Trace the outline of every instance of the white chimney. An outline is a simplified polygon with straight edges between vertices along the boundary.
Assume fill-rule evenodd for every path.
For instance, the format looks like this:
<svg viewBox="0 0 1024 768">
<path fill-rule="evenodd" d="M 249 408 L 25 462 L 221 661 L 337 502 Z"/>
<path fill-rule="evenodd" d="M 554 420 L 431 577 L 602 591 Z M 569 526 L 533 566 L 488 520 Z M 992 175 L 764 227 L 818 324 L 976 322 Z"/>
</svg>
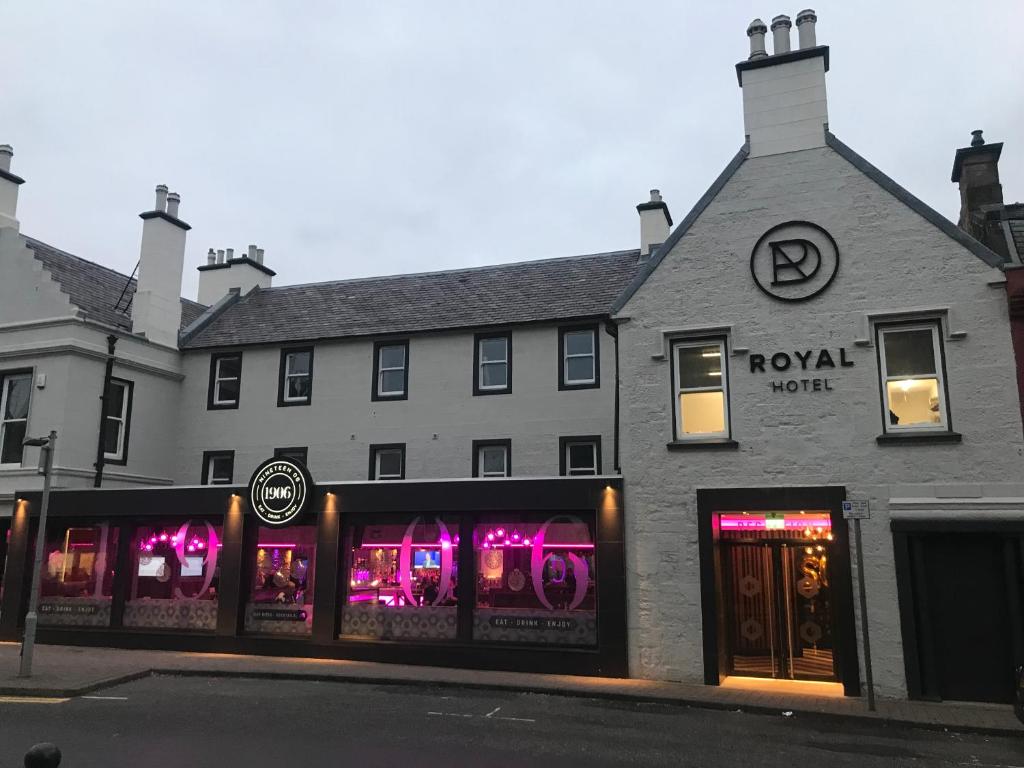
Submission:
<svg viewBox="0 0 1024 768">
<path fill-rule="evenodd" d="M 271 286 L 273 277 L 276 273 L 263 265 L 263 249 L 259 249 L 254 245 L 249 245 L 247 250 L 241 256 L 235 257 L 233 248 L 217 249 L 215 260 L 211 260 L 210 254 L 214 254 L 214 249 L 210 249 L 207 259 L 207 263 L 197 268 L 200 273 L 199 279 L 198 298 L 199 303 L 209 305 L 216 303 L 232 290 L 237 290 L 244 296 L 256 287 L 267 288 Z"/>
<path fill-rule="evenodd" d="M 828 70 L 828 47 L 816 45 L 815 25 L 817 18 L 813 10 L 805 9 L 797 17 L 801 49 L 794 51 L 790 49 L 790 18 L 784 15 L 774 17 L 771 25 L 774 41 L 773 55 L 759 55 L 764 45 L 756 40 L 764 25 L 756 18 L 747 29 L 751 49 L 750 58 L 735 65 L 743 96 L 744 125 L 751 158 L 825 146 L 825 132 L 828 121 L 825 74 Z"/>
<path fill-rule="evenodd" d="M 668 207 L 664 201 L 658 189 L 651 189 L 650 194 L 650 201 L 639 204 L 636 207 L 640 217 L 641 228 L 640 239 L 640 260 L 644 260 L 648 257 L 653 246 L 659 245 L 668 239 L 672 222 Z"/>
<path fill-rule="evenodd" d="M 0 143 L 0 229 L 9 228 L 19 231 L 19 223 L 16 217 L 19 186 L 24 183 L 24 179 L 10 172 L 13 149 L 10 145 Z"/>
<path fill-rule="evenodd" d="M 765 37 L 768 29 L 762 20 L 758 18 L 751 22 L 748 28 L 747 33 L 750 40 L 750 53 L 749 58 L 751 60 L 765 57 L 768 55 L 765 48 Z"/>
<path fill-rule="evenodd" d="M 156 209 L 140 214 L 143 221 L 143 227 L 137 287 L 132 303 L 132 327 L 134 333 L 143 334 L 151 341 L 177 348 L 181 317 L 181 290 L 186 234 L 191 227 L 177 217 L 180 198 L 176 193 L 168 194 L 166 185 L 156 187 Z"/>
</svg>

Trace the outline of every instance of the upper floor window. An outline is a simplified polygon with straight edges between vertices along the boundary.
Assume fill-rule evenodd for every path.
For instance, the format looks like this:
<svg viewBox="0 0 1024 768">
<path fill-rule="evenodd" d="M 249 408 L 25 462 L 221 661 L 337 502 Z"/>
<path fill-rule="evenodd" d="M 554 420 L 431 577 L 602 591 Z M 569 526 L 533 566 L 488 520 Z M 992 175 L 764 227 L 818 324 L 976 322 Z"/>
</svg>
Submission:
<svg viewBox="0 0 1024 768">
<path fill-rule="evenodd" d="M 26 435 L 31 390 L 32 372 L 18 372 L 14 373 L 0 374 L 0 465 L 20 465 L 22 461 L 23 445 Z"/>
<path fill-rule="evenodd" d="M 511 333 L 497 334 L 480 333 L 475 336 L 475 356 L 474 395 L 507 393 L 511 391 L 512 354 Z"/>
<path fill-rule="evenodd" d="M 918 430 L 950 430 L 944 380 L 942 345 L 938 322 L 888 326 L 879 326 L 877 330 L 881 381 L 886 416 L 884 423 L 886 432 Z"/>
<path fill-rule="evenodd" d="M 202 481 L 204 485 L 229 485 L 233 483 L 233 473 L 234 451 L 210 451 L 204 453 L 203 462 L 203 472 Z"/>
<path fill-rule="evenodd" d="M 279 395 L 278 406 L 307 405 L 311 402 L 313 366 L 313 347 L 307 347 L 299 349 L 282 349 L 279 376 Z"/>
<path fill-rule="evenodd" d="M 694 440 L 724 438 L 729 438 L 728 372 L 726 363 L 724 340 L 674 342 L 672 346 L 674 401 L 674 434 L 676 440 Z"/>
<path fill-rule="evenodd" d="M 282 448 L 276 448 L 273 453 L 273 458 L 282 458 L 297 461 L 304 465 L 308 465 L 308 448 L 304 447 L 286 447 Z"/>
<path fill-rule="evenodd" d="M 511 440 L 482 440 L 473 442 L 473 477 L 509 477 L 511 473 Z"/>
<path fill-rule="evenodd" d="M 584 388 L 599 387 L 599 351 L 597 325 L 559 328 L 559 357 L 560 361 L 559 382 L 559 389 Z"/>
<path fill-rule="evenodd" d="M 211 366 L 208 399 L 208 409 L 230 409 L 237 408 L 239 403 L 242 360 L 242 352 L 217 353 L 211 356 Z"/>
<path fill-rule="evenodd" d="M 388 444 L 386 445 L 370 445 L 370 480 L 399 480 L 405 478 L 405 444 Z"/>
<path fill-rule="evenodd" d="M 127 460 L 127 454 L 132 402 L 133 390 L 133 382 L 127 380 L 112 378 L 109 383 L 106 395 L 106 404 L 107 410 L 104 437 L 104 457 L 107 462 L 124 464 Z"/>
<path fill-rule="evenodd" d="M 392 342 L 376 342 L 374 348 L 374 368 L 375 372 L 372 395 L 372 400 L 406 399 L 408 395 L 408 355 L 409 345 L 407 340 Z"/>
<path fill-rule="evenodd" d="M 601 473 L 601 467 L 600 436 L 587 436 L 583 437 L 566 437 L 560 438 L 560 473 L 564 476 L 574 476 L 597 475 Z"/>
</svg>

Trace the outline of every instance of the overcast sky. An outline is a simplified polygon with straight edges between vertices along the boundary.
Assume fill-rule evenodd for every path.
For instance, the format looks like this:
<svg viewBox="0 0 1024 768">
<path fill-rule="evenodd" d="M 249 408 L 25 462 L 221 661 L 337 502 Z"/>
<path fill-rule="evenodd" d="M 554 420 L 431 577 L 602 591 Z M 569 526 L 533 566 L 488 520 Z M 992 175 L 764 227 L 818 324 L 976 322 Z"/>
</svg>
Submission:
<svg viewBox="0 0 1024 768">
<path fill-rule="evenodd" d="M 208 249 L 260 244 L 279 284 L 486 264 L 637 247 L 639 224 L 634 206 L 659 186 L 678 222 L 743 143 L 741 99 L 733 65 L 749 53 L 745 30 L 751 19 L 802 10 L 768 3 L 596 0 L 281 2 L 93 0 L 7 0 L 2 15 L 0 141 L 15 146 L 13 171 L 26 179 L 18 209 L 23 233 L 128 273 L 137 263 L 142 211 L 152 208 L 153 186 L 163 182 L 182 195 L 181 216 L 194 227 L 188 236 L 183 295 L 195 297 L 197 267 Z M 828 81 L 830 128 L 846 143 L 955 222 L 959 196 L 949 177 L 954 152 L 980 127 L 989 141 L 1006 141 L 1000 169 L 1007 201 L 1024 199 L 1024 90 L 1019 43 L 1024 11 L 1022 0 L 903 3 L 816 1 L 818 41 L 831 47 Z"/>
</svg>

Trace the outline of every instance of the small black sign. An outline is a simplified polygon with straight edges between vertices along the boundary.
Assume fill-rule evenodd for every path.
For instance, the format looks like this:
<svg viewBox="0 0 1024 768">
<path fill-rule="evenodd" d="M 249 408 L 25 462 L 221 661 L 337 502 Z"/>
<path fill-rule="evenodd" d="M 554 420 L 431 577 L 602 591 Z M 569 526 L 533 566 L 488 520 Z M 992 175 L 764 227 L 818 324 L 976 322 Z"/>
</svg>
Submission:
<svg viewBox="0 0 1024 768">
<path fill-rule="evenodd" d="M 249 505 L 260 521 L 271 526 L 280 527 L 293 522 L 307 509 L 312 496 L 313 486 L 312 479 L 305 465 L 296 460 L 287 458 L 276 458 L 267 461 L 260 465 L 251 477 L 249 484 Z"/>
<path fill-rule="evenodd" d="M 750 269 L 755 282 L 764 293 L 780 301 L 795 302 L 810 299 L 825 290 L 835 278 L 839 264 L 838 246 L 832 236 L 820 226 L 806 221 L 791 221 L 773 227 L 761 236 L 753 248 L 750 261 Z"/>
<path fill-rule="evenodd" d="M 252 612 L 252 617 L 254 620 L 269 621 L 277 621 L 300 622 L 307 620 L 307 612 L 304 610 L 286 609 L 266 608 L 254 608 Z"/>
<path fill-rule="evenodd" d="M 492 616 L 489 621 L 492 627 L 508 629 L 526 629 L 548 631 L 572 631 L 577 627 L 576 619 L 556 617 L 497 616 Z"/>
</svg>

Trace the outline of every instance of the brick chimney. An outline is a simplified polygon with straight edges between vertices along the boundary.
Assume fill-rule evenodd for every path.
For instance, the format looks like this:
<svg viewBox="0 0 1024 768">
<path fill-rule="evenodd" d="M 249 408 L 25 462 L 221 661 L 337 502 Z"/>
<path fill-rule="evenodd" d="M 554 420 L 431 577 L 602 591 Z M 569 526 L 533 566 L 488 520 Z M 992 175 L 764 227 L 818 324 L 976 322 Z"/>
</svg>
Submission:
<svg viewBox="0 0 1024 768">
<path fill-rule="evenodd" d="M 134 333 L 142 334 L 151 341 L 177 348 L 181 317 L 181 292 L 186 234 L 191 227 L 177 216 L 181 198 L 175 193 L 169 193 L 166 185 L 158 185 L 156 189 L 155 209 L 139 214 L 143 221 L 137 289 L 132 301 L 132 327 Z"/>
<path fill-rule="evenodd" d="M 660 245 L 668 239 L 673 222 L 667 205 L 663 200 L 659 190 L 654 188 L 650 192 L 650 200 L 637 205 L 636 207 L 640 217 L 641 226 L 640 241 L 640 261 L 646 260 L 654 246 Z"/>
<path fill-rule="evenodd" d="M 19 187 L 25 180 L 11 173 L 11 162 L 13 155 L 13 148 L 6 144 L 0 144 L 0 229 L 11 228 L 17 231 L 19 227 L 19 223 L 16 217 Z"/>
<path fill-rule="evenodd" d="M 951 181 L 959 185 L 961 204 L 958 226 L 1009 261 L 1016 261 L 1018 257 L 1007 221 L 1002 189 L 999 179 L 998 166 L 1003 143 L 985 143 L 982 130 L 973 130 L 969 147 L 960 148 L 956 150 L 951 177 Z"/>
<path fill-rule="evenodd" d="M 785 15 L 774 16 L 770 26 L 773 42 L 771 56 L 765 49 L 765 38 L 769 28 L 758 18 L 748 26 L 747 33 L 750 43 L 749 59 L 736 65 L 737 76 L 742 89 L 745 133 L 750 144 L 750 156 L 755 157 L 825 146 L 825 130 L 828 122 L 825 74 L 828 70 L 828 47 L 816 45 L 816 29 L 817 16 L 813 10 L 805 9 L 796 16 L 800 49 L 791 50 L 791 19 Z"/>
<path fill-rule="evenodd" d="M 243 296 L 255 288 L 267 288 L 271 286 L 275 272 L 264 265 L 264 249 L 249 244 L 247 253 L 236 258 L 232 248 L 220 250 L 209 249 L 207 263 L 198 267 L 199 275 L 198 301 L 203 304 L 211 305 L 223 298 L 233 289 L 237 289 Z"/>
</svg>

